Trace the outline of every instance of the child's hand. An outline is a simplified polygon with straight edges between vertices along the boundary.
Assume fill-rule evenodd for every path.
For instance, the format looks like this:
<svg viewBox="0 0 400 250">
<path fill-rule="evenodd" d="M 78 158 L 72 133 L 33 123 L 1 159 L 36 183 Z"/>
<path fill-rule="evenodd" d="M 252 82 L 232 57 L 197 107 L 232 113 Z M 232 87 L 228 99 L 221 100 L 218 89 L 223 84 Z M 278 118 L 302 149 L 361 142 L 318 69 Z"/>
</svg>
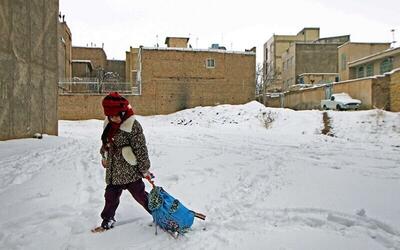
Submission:
<svg viewBox="0 0 400 250">
<path fill-rule="evenodd" d="M 102 159 L 102 161 L 101 162 L 103 167 L 106 168 L 107 168 L 107 163 L 106 159 Z"/>
</svg>

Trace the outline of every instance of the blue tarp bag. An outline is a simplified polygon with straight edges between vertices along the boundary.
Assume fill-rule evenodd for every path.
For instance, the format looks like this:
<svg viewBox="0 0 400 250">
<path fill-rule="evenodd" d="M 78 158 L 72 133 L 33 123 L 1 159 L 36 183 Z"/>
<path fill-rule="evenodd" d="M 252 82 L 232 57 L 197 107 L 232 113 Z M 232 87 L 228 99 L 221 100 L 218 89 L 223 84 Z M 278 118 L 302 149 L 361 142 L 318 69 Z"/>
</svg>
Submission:
<svg viewBox="0 0 400 250">
<path fill-rule="evenodd" d="M 154 186 L 150 193 L 148 198 L 149 202 L 148 206 L 152 214 L 154 222 L 161 228 L 171 233 L 176 234 L 183 234 L 192 226 L 196 213 L 186 208 L 180 201 L 176 199 L 165 191 L 162 187 Z"/>
<path fill-rule="evenodd" d="M 186 232 L 192 225 L 195 217 L 205 221 L 206 216 L 204 214 L 198 213 L 188 209 L 180 202 L 171 195 L 166 192 L 163 188 L 155 185 L 153 180 L 151 179 L 155 177 L 151 174 L 145 177 L 153 187 L 148 197 L 148 207 L 151 212 L 154 222 L 156 225 L 155 229 L 157 235 L 157 226 L 169 233 L 175 238 L 176 238 Z"/>
</svg>

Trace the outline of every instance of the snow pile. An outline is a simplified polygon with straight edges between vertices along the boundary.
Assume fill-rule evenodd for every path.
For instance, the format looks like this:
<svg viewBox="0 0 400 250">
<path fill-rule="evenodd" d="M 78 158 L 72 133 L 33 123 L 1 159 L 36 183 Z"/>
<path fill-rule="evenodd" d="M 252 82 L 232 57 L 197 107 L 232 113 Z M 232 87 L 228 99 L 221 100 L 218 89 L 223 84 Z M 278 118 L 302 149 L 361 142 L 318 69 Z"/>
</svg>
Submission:
<svg viewBox="0 0 400 250">
<path fill-rule="evenodd" d="M 214 107 L 198 107 L 181 111 L 170 115 L 163 116 L 156 116 L 149 118 L 153 123 L 183 126 L 192 126 L 215 129 L 221 129 L 225 130 L 234 128 L 244 130 L 254 129 L 258 130 L 273 129 L 272 133 L 319 134 L 322 128 L 321 121 L 321 115 L 319 111 L 301 111 L 297 112 L 289 109 L 270 108 L 266 107 L 258 102 L 254 101 L 243 105 L 221 105 Z"/>
<path fill-rule="evenodd" d="M 116 215 L 117 223 L 115 229 L 102 234 L 91 234 L 90 229 L 101 222 L 99 215 L 104 205 L 104 170 L 100 165 L 99 147 L 103 121 L 59 121 L 59 137 L 44 136 L 42 140 L 26 139 L 0 142 L 0 201 L 2 205 L 0 212 L 0 228 L 5 229 L 0 231 L 0 249 L 245 249 L 324 249 L 333 250 L 372 249 L 400 249 L 400 203 L 396 202 L 400 186 L 399 114 L 381 111 L 329 112 L 334 137 L 322 135 L 322 112 L 267 108 L 254 101 L 244 105 L 223 105 L 215 107 L 199 107 L 164 116 L 137 117 L 144 129 L 156 184 L 163 187 L 190 208 L 207 215 L 206 222 L 196 220 L 191 231 L 177 240 L 162 232 L 155 236 L 150 217 L 132 198 L 128 192 L 124 192 Z"/>
<path fill-rule="evenodd" d="M 389 143 L 390 145 L 400 147 L 400 113 L 387 112 L 387 111 L 376 109 L 375 110 L 361 111 L 336 112 L 328 111 L 329 116 L 333 118 L 333 133 L 338 137 L 347 139 L 356 142 L 366 142 L 378 145 L 385 143 Z"/>
</svg>

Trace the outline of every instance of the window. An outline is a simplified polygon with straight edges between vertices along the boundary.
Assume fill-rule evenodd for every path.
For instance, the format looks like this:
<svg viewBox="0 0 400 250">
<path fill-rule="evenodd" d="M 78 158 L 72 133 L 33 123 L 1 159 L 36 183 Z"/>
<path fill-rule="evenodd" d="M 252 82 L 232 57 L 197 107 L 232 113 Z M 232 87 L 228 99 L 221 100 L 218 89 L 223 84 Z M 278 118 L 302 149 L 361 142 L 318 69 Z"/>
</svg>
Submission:
<svg viewBox="0 0 400 250">
<path fill-rule="evenodd" d="M 347 62 L 346 54 L 341 54 L 341 70 L 346 70 Z"/>
<path fill-rule="evenodd" d="M 357 78 L 361 78 L 364 77 L 364 66 L 360 66 L 362 67 L 358 67 L 357 72 Z"/>
<path fill-rule="evenodd" d="M 206 67 L 209 68 L 215 68 L 215 60 L 211 58 L 207 59 L 206 63 Z"/>
<path fill-rule="evenodd" d="M 366 76 L 373 76 L 374 74 L 373 65 L 372 64 L 368 64 L 366 67 Z"/>
<path fill-rule="evenodd" d="M 392 70 L 392 58 L 388 58 L 384 60 L 383 60 L 380 65 L 380 73 L 382 74 L 388 72 Z"/>
</svg>

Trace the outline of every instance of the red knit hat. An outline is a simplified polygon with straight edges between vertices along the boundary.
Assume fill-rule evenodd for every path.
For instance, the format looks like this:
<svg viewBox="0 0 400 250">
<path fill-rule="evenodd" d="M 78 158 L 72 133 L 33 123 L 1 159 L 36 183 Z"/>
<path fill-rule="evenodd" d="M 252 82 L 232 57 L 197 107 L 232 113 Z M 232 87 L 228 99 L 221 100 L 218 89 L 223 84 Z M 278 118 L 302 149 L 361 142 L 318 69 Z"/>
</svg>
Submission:
<svg viewBox="0 0 400 250">
<path fill-rule="evenodd" d="M 104 114 L 107 116 L 116 116 L 121 114 L 121 112 L 126 112 L 130 107 L 128 100 L 123 97 L 117 92 L 111 92 L 103 99 L 102 104 L 104 110 Z"/>
</svg>

